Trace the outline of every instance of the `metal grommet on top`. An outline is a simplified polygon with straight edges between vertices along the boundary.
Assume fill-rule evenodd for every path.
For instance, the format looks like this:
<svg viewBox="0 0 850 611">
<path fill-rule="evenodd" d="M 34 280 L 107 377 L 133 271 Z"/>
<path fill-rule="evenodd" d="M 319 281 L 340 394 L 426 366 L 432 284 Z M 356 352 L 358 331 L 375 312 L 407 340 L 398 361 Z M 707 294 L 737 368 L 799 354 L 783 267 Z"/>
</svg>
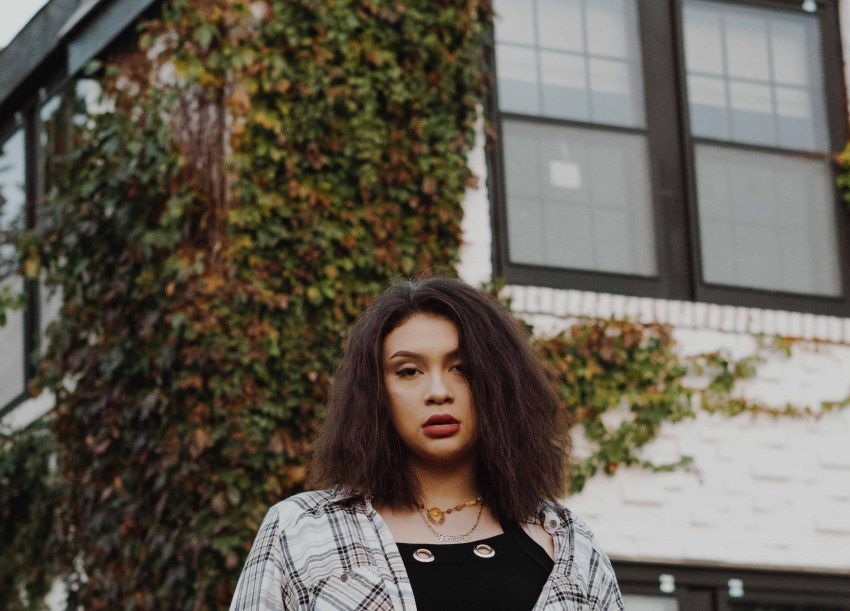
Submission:
<svg viewBox="0 0 850 611">
<path fill-rule="evenodd" d="M 543 526 L 544 530 L 550 535 L 554 533 L 559 525 L 559 520 L 552 518 L 550 518 L 544 521 Z"/>
<path fill-rule="evenodd" d="M 434 554 L 429 550 L 425 548 L 419 548 L 413 552 L 413 558 L 418 561 L 425 563 L 429 563 L 434 561 Z"/>
<path fill-rule="evenodd" d="M 492 558 L 495 554 L 495 550 L 490 546 L 486 544 L 477 544 L 473 550 L 476 555 L 482 558 Z"/>
</svg>

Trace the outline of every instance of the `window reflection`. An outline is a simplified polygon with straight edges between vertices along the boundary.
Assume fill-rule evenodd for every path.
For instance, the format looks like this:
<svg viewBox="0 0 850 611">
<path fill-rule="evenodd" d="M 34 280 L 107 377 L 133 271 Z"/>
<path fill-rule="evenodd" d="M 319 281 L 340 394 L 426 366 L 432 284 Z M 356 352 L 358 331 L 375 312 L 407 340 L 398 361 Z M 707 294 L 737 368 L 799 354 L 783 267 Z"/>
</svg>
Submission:
<svg viewBox="0 0 850 611">
<path fill-rule="evenodd" d="M 502 111 L 619 126 L 640 127 L 644 125 L 643 93 L 635 0 L 497 0 L 496 5 L 496 49 L 500 107 Z"/>
<path fill-rule="evenodd" d="M 509 161 L 505 168 L 510 257 L 512 262 L 643 275 L 653 275 L 656 270 L 654 252 L 655 246 L 645 137 L 639 134 L 625 134 L 569 127 L 542 126 L 516 121 L 505 121 L 503 125 L 504 152 Z"/>
<path fill-rule="evenodd" d="M 712 0 L 684 0 L 685 47 L 691 134 L 714 142 L 697 142 L 695 159 L 702 273 L 706 283 L 824 296 L 841 295 L 839 251 L 835 228 L 833 170 L 828 160 L 807 159 L 781 150 L 759 152 L 724 146 L 723 142 L 752 144 L 772 148 L 828 153 L 827 131 L 818 21 L 814 17 L 775 8 L 737 6 Z"/>
<path fill-rule="evenodd" d="M 829 166 L 821 162 L 699 144 L 696 148 L 696 159 L 703 274 L 707 282 L 827 296 L 841 294 L 837 239 L 834 231 L 832 174 Z"/>
<path fill-rule="evenodd" d="M 40 125 L 39 138 L 40 160 L 39 185 L 38 191 L 40 201 L 53 196 L 60 187 L 66 173 L 74 144 L 75 129 L 85 125 L 91 115 L 100 111 L 102 107 L 100 96 L 101 91 L 98 82 L 87 79 L 80 79 L 73 82 L 62 91 L 48 100 L 40 109 Z M 39 290 L 39 332 L 40 344 L 44 341 L 48 325 L 57 318 L 62 300 L 58 287 L 50 285 L 42 279 Z M 41 206 L 36 215 L 38 223 L 42 225 L 50 222 Z M 41 353 L 45 346 L 39 346 Z"/>
<path fill-rule="evenodd" d="M 652 276 L 657 273 L 647 140 L 643 131 L 645 120 L 636 0 L 496 0 L 495 5 L 496 61 L 500 111 L 598 125 L 600 129 L 565 124 L 545 126 L 525 119 L 502 120 L 509 260 L 518 264 Z M 628 127 L 632 133 L 610 130 L 605 126 Z"/>
<path fill-rule="evenodd" d="M 15 132 L 0 148 L 0 231 L 3 237 L 0 246 L 0 256 L 5 262 L 15 257 L 14 247 L 9 243 L 10 234 L 25 228 L 26 200 L 25 167 L 25 144 L 24 129 Z"/>
<path fill-rule="evenodd" d="M 39 138 L 41 168 L 39 190 L 40 198 L 49 197 L 52 190 L 58 187 L 63 177 L 73 144 L 74 128 L 84 125 L 90 116 L 100 110 L 100 88 L 97 82 L 89 79 L 80 79 L 75 81 L 58 94 L 47 101 L 42 107 L 40 113 L 41 126 Z"/>
<path fill-rule="evenodd" d="M 828 151 L 827 132 L 818 22 L 816 18 L 782 10 L 757 7 L 744 7 L 708 0 L 686 0 L 684 6 L 685 46 L 691 130 L 694 135 L 714 139 L 809 151 Z"/>
<path fill-rule="evenodd" d="M 16 272 L 16 254 L 14 246 L 9 242 L 12 234 L 24 228 L 26 209 L 25 139 L 23 130 L 19 130 L 0 146 L 0 289 L 8 289 L 13 295 L 23 292 L 23 280 Z M 7 311 L 5 325 L 0 328 L 0 407 L 5 405 L 23 393 L 25 389 L 25 379 L 24 316 L 22 311 Z"/>
</svg>

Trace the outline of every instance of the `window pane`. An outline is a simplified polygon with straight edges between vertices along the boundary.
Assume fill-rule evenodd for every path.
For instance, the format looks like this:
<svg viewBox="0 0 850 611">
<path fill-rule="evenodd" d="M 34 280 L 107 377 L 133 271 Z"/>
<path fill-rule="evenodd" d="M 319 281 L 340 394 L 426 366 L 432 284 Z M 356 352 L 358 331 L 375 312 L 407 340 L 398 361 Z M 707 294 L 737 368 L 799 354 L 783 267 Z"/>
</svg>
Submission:
<svg viewBox="0 0 850 611">
<path fill-rule="evenodd" d="M 643 113 L 638 100 L 632 96 L 629 84 L 630 74 L 630 65 L 624 62 L 598 59 L 589 59 L 592 115 L 595 123 L 629 126 L 639 124 Z"/>
<path fill-rule="evenodd" d="M 628 594 L 623 594 L 623 600 L 626 608 L 630 611 L 679 611 L 679 607 L 676 600 L 668 597 L 652 596 Z"/>
<path fill-rule="evenodd" d="M 530 49 L 508 45 L 497 45 L 496 50 L 499 105 L 501 110 L 505 112 L 515 112 L 535 115 L 540 114 L 540 105 L 538 85 L 536 52 Z"/>
<path fill-rule="evenodd" d="M 23 312 L 19 310 L 6 312 L 6 324 L 0 328 L 0 373 L 0 409 L 25 391 L 25 376 L 24 361 L 25 357 L 24 340 L 24 319 Z M 20 275 L 0 280 L 0 289 L 7 286 L 15 295 L 23 290 L 23 283 Z"/>
<path fill-rule="evenodd" d="M 61 179 L 72 148 L 74 128 L 83 125 L 90 116 L 103 111 L 105 107 L 100 99 L 101 90 L 98 82 L 88 79 L 78 79 L 68 86 L 60 93 L 52 97 L 41 107 L 39 140 L 41 169 L 41 180 L 39 186 L 40 197 L 48 196 Z"/>
<path fill-rule="evenodd" d="M 730 101 L 732 112 L 732 130 L 735 140 L 764 145 L 776 145 L 773 105 L 770 86 L 736 81 L 729 82 Z"/>
<path fill-rule="evenodd" d="M 586 121 L 590 119 L 590 100 L 587 82 L 586 62 L 583 56 L 560 53 L 542 51 L 540 55 L 543 103 L 543 114 L 550 117 L 582 120 Z"/>
<path fill-rule="evenodd" d="M 828 152 L 828 144 L 819 32 L 817 17 L 773 8 L 735 6 L 730 3 L 706 0 L 684 0 L 684 30 L 691 131 L 696 136 L 798 150 Z"/>
<path fill-rule="evenodd" d="M 795 293 L 835 296 L 840 294 L 840 269 L 833 208 L 832 173 L 828 163 L 779 155 L 734 150 L 701 144 L 696 146 L 697 187 L 703 274 L 705 282 Z"/>
<path fill-rule="evenodd" d="M 704 135 L 719 139 L 728 139 L 730 135 L 730 124 L 729 117 L 727 84 L 725 80 L 720 78 L 692 75 L 688 80 L 688 94 L 690 101 L 690 120 L 693 133 L 700 135 Z"/>
<path fill-rule="evenodd" d="M 105 109 L 100 98 L 101 91 L 98 82 L 87 79 L 78 79 L 65 88 L 62 92 L 51 98 L 41 107 L 39 141 L 40 152 L 39 159 L 41 166 L 39 174 L 39 198 L 49 198 L 61 184 L 73 146 L 74 130 L 85 123 L 92 114 L 101 112 Z M 39 350 L 43 353 L 43 343 L 47 327 L 57 316 L 62 301 L 61 294 L 56 287 L 50 287 L 42 280 L 39 289 L 39 317 L 40 341 Z M 46 222 L 44 211 L 40 208 L 36 211 L 37 222 Z"/>
<path fill-rule="evenodd" d="M 581 0 L 537 0 L 537 24 L 539 35 L 539 44 L 543 48 L 583 53 L 585 46 Z M 528 0 L 523 0 L 522 5 L 529 6 Z"/>
<path fill-rule="evenodd" d="M 768 26 L 766 16 L 747 9 L 733 11 L 731 10 L 724 11 L 723 21 L 725 28 L 726 55 L 728 64 L 728 76 L 735 78 L 748 79 L 766 82 L 770 80 L 770 68 L 768 58 Z"/>
<path fill-rule="evenodd" d="M 629 53 L 630 26 L 626 4 L 625 0 L 585 0 L 587 28 L 588 50 L 591 55 L 603 56 L 622 59 L 627 58 Z"/>
<path fill-rule="evenodd" d="M 806 90 L 782 87 L 777 87 L 775 92 L 780 145 L 787 148 L 800 148 L 808 150 L 814 150 L 820 142 L 825 142 L 827 138 L 824 121 L 812 116 L 813 105 L 811 101 L 811 93 Z"/>
<path fill-rule="evenodd" d="M 0 231 L 6 232 L 22 230 L 25 226 L 26 193 L 25 176 L 25 142 L 23 130 L 17 130 L 0 148 Z M 14 256 L 14 249 L 7 243 L 2 243 L 0 247 L 4 259 Z"/>
<path fill-rule="evenodd" d="M 495 33 L 497 42 L 531 45 L 535 45 L 535 36 L 533 12 L 529 8 L 529 0 L 500 0 L 495 5 Z"/>
<path fill-rule="evenodd" d="M 644 126 L 643 91 L 635 0 L 496 0 L 496 54 L 500 107 L 501 111 L 612 125 L 638 127 Z"/>
<path fill-rule="evenodd" d="M 0 287 L 6 287 L 16 294 L 23 291 L 23 282 L 20 276 L 14 275 L 16 255 L 14 247 L 8 243 L 9 233 L 23 229 L 25 225 L 26 195 L 25 176 L 25 143 L 23 130 L 19 130 L 4 143 L 0 149 L 0 233 Z M 7 311 L 6 324 L 0 328 L 0 407 L 5 405 L 25 391 L 24 347 L 24 317 L 22 311 Z"/>
<path fill-rule="evenodd" d="M 40 156 L 39 161 L 43 164 L 41 168 L 39 190 L 40 197 L 48 196 L 52 190 L 57 186 L 70 153 L 73 127 L 73 106 L 74 102 L 73 89 L 70 89 L 71 96 L 66 93 L 49 99 L 42 108 L 40 114 L 40 129 L 39 140 Z"/>
<path fill-rule="evenodd" d="M 645 275 L 654 275 L 656 268 L 646 141 L 642 135 L 619 134 L 574 128 L 534 125 L 506 120 L 503 131 L 506 174 L 508 225 L 510 258 L 513 262 L 567 268 Z"/>
<path fill-rule="evenodd" d="M 819 42 L 816 35 L 817 31 L 806 27 L 804 23 L 789 19 L 773 19 L 770 25 L 771 39 L 772 66 L 774 66 L 775 80 L 780 83 L 805 87 L 815 79 L 811 69 L 818 66 L 812 66 L 810 55 L 818 50 L 816 46 Z"/>
<path fill-rule="evenodd" d="M 714 75 L 723 75 L 725 71 L 725 62 L 723 48 L 723 40 L 720 15 L 717 11 L 707 10 L 700 6 L 692 4 L 687 4 L 684 9 L 685 13 L 685 25 L 686 64 L 688 73 L 702 73 Z"/>
</svg>

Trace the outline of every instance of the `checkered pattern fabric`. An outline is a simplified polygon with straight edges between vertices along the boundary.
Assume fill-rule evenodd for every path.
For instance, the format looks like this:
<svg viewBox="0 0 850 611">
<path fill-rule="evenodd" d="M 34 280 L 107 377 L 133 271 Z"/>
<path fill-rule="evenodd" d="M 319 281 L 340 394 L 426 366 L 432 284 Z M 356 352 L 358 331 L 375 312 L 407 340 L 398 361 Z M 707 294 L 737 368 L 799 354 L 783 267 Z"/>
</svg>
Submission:
<svg viewBox="0 0 850 611">
<path fill-rule="evenodd" d="M 366 498 L 325 490 L 296 495 L 272 507 L 261 526 L 238 583 L 230 609 L 234 611 L 261 610 L 325 610 L 342 611 L 361 610 L 378 611 L 401 610 L 414 611 L 416 607 L 410 583 L 397 547 L 387 526 Z M 533 611 L 624 611 L 623 603 L 611 565 L 584 522 L 565 507 L 544 503 L 538 517 L 555 539 L 555 564 Z"/>
</svg>

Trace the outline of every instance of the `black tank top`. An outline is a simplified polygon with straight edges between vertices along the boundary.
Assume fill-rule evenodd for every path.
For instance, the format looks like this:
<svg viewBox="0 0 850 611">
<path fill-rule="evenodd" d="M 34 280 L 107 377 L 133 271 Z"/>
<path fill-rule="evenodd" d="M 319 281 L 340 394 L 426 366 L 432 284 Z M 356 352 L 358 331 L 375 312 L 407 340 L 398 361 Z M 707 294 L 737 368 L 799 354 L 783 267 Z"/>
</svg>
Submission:
<svg viewBox="0 0 850 611">
<path fill-rule="evenodd" d="M 397 544 L 411 583 L 418 611 L 484 610 L 491 611 L 516 611 L 533 608 L 554 565 L 553 559 L 520 527 L 513 525 L 504 527 L 505 533 L 487 539 L 457 544 Z M 433 560 L 426 563 L 416 559 L 415 554 L 424 549 L 431 553 Z M 427 559 L 428 553 L 420 552 L 417 556 Z M 488 558 L 488 548 L 494 553 Z"/>
</svg>

